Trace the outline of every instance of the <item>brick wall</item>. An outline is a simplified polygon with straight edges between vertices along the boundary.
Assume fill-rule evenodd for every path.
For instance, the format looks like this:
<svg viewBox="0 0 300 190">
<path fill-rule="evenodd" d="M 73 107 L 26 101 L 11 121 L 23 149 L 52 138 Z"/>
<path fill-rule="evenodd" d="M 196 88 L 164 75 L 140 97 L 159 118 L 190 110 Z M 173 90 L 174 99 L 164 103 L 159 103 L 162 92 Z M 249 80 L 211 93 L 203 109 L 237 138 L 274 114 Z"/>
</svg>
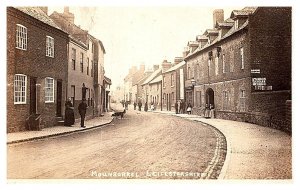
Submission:
<svg viewBox="0 0 300 190">
<path fill-rule="evenodd" d="M 197 91 L 201 91 L 202 95 L 202 103 L 193 108 L 193 112 L 202 116 L 204 108 L 206 88 L 212 88 L 214 92 L 214 96 L 216 113 L 215 117 L 249 122 L 280 129 L 285 130 L 286 122 L 286 108 L 285 101 L 291 99 L 291 8 L 273 8 L 265 7 L 259 9 L 250 17 L 248 27 L 243 29 L 216 43 L 204 49 L 187 59 L 187 67 L 192 71 L 188 75 L 187 79 L 195 78 L 196 84 L 194 91 L 194 98 Z M 255 92 L 252 83 L 252 77 L 261 77 L 266 78 L 267 86 L 272 86 L 272 91 L 268 92 Z M 245 90 L 245 102 L 246 104 L 244 112 L 240 108 L 240 94 L 241 90 Z M 224 107 L 224 91 L 229 92 L 229 104 Z M 243 48 L 244 54 L 244 69 L 241 68 L 241 63 L 240 48 Z M 217 57 L 217 47 L 221 47 L 220 58 Z M 251 69 L 260 69 L 260 73 L 251 73 Z M 223 53 L 225 60 L 225 74 L 223 71 Z M 212 58 L 209 66 L 209 52 L 212 51 Z"/>
<path fill-rule="evenodd" d="M 67 60 L 67 45 L 68 39 L 67 34 L 41 22 L 13 8 L 9 7 L 7 10 L 7 128 L 8 132 L 12 132 L 25 130 L 25 121 L 30 112 L 30 78 L 37 78 L 37 84 L 41 84 L 39 88 L 37 88 L 38 94 L 37 98 L 38 104 L 38 111 L 42 117 L 42 123 L 45 127 L 52 126 L 56 121 L 55 117 L 56 113 L 57 99 L 56 94 L 57 80 L 62 80 L 62 99 L 65 99 Z M 14 74 L 23 74 L 27 76 L 27 86 L 26 95 L 27 99 L 25 104 L 19 105 L 14 104 Z M 21 50 L 16 48 L 16 24 L 20 24 L 27 27 L 27 50 Z M 55 83 L 54 88 L 54 103 L 45 103 L 45 99 L 44 86 L 46 77 L 50 77 L 54 79 Z M 46 36 L 50 36 L 54 38 L 54 58 L 46 57 Z M 62 103 L 61 110 L 63 115 L 64 103 Z"/>
<path fill-rule="evenodd" d="M 271 85 L 273 90 L 291 90 L 291 8 L 285 7 L 287 8 L 266 7 L 264 8 L 258 8 L 255 14 L 249 18 L 249 30 L 251 54 L 250 60 L 252 69 L 260 69 L 262 73 L 258 74 L 253 74 L 253 77 L 265 77 L 267 85 Z"/>
</svg>

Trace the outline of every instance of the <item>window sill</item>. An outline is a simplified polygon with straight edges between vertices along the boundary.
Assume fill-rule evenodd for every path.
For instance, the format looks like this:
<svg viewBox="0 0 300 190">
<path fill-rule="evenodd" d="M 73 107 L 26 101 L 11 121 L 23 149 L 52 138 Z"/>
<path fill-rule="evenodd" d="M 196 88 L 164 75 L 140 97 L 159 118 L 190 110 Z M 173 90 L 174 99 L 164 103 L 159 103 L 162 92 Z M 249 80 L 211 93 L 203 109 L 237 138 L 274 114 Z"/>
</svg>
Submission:
<svg viewBox="0 0 300 190">
<path fill-rule="evenodd" d="M 14 102 L 14 105 L 26 105 L 26 102 Z"/>
<path fill-rule="evenodd" d="M 27 49 L 19 48 L 21 47 L 16 47 L 16 49 L 27 51 Z"/>
<path fill-rule="evenodd" d="M 46 104 L 54 103 L 54 101 L 45 101 Z"/>
</svg>

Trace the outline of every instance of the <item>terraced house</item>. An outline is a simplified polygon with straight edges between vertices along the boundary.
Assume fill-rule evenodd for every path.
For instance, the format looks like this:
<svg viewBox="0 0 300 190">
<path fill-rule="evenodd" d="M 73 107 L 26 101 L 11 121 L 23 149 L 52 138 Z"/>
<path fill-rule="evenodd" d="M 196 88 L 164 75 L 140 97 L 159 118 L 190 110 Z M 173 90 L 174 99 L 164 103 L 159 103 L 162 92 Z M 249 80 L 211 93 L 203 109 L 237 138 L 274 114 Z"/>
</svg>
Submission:
<svg viewBox="0 0 300 190">
<path fill-rule="evenodd" d="M 61 117 L 64 109 L 64 100 L 66 99 L 67 63 L 67 54 L 68 34 L 59 28 L 47 14 L 48 11 L 46 7 L 8 7 L 7 10 L 7 132 L 13 132 L 27 130 L 26 121 L 30 115 L 35 115 L 41 117 L 41 124 L 45 127 L 56 125 L 56 117 Z"/>
<path fill-rule="evenodd" d="M 171 68 L 170 68 L 166 70 L 162 73 L 163 85 L 162 91 L 164 103 L 162 109 L 164 110 L 171 111 L 175 111 L 175 103 L 180 100 L 183 104 L 185 102 L 184 89 L 184 79 L 186 67 L 185 62 L 182 57 L 177 57 L 174 59 L 174 63 Z"/>
<path fill-rule="evenodd" d="M 187 63 L 187 71 L 186 90 L 191 92 L 187 98 L 192 100 L 193 106 L 193 113 L 202 115 L 206 106 L 210 105 L 214 108 L 216 117 L 221 118 L 244 121 L 272 127 L 290 131 L 290 127 L 286 119 L 286 109 L 290 103 L 291 97 L 291 8 L 287 7 L 247 7 L 241 10 L 233 10 L 229 19 L 224 20 L 223 10 L 218 10 L 214 11 L 214 21 L 212 29 L 207 29 L 203 35 L 197 36 L 198 47 L 194 50 L 190 45 L 190 50 L 185 60 Z"/>
<path fill-rule="evenodd" d="M 68 33 L 70 38 L 68 46 L 68 58 L 67 97 L 70 97 L 72 99 L 74 107 L 77 108 L 82 98 L 82 92 L 83 84 L 86 89 L 86 98 L 88 106 L 87 113 L 87 118 L 91 118 L 95 116 L 99 116 L 104 110 L 105 105 L 104 98 L 106 96 L 104 84 L 104 58 L 105 50 L 103 45 L 101 41 L 89 34 L 88 31 L 82 29 L 78 26 L 73 23 L 75 18 L 74 14 L 70 12 L 68 7 L 64 7 L 64 13 L 53 12 L 50 16 L 53 21 L 61 28 Z M 80 116 L 77 109 L 75 109 L 75 118 L 79 118 Z"/>
</svg>

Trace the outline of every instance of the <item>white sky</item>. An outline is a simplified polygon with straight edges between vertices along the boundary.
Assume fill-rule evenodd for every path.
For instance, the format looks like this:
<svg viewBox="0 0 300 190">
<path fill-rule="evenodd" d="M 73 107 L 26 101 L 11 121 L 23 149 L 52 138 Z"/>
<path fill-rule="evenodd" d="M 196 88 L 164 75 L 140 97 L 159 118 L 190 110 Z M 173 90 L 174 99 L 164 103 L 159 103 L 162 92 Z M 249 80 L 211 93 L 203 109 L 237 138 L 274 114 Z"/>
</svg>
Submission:
<svg viewBox="0 0 300 190">
<path fill-rule="evenodd" d="M 106 50 L 105 61 L 105 66 L 106 76 L 112 79 L 113 87 L 123 84 L 123 80 L 127 73 L 130 67 L 134 65 L 138 66 L 143 63 L 148 67 L 152 67 L 155 64 L 161 64 L 164 59 L 172 62 L 176 56 L 182 56 L 182 52 L 188 41 L 195 40 L 196 35 L 202 34 L 207 29 L 213 27 L 213 10 L 223 8 L 224 10 L 224 19 L 229 18 L 230 14 L 233 9 L 240 9 L 244 7 L 218 7 L 182 6 L 178 7 L 164 6 L 151 6 L 129 7 L 119 6 L 107 7 L 69 7 L 71 12 L 75 14 L 75 24 L 80 25 L 82 29 L 88 30 L 91 34 L 102 41 Z M 54 11 L 63 12 L 63 7 L 49 7 L 49 15 Z"/>
</svg>

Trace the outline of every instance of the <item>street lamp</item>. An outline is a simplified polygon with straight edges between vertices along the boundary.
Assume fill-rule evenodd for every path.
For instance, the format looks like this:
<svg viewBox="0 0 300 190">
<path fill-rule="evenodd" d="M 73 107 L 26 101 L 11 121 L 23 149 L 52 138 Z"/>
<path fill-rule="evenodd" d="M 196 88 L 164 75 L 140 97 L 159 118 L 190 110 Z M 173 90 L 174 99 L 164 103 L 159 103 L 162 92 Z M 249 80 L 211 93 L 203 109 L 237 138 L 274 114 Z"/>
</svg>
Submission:
<svg viewBox="0 0 300 190">
<path fill-rule="evenodd" d="M 192 87 L 193 89 L 196 84 L 196 81 L 193 77 L 191 80 Z"/>
<path fill-rule="evenodd" d="M 194 105 L 194 86 L 196 85 L 196 81 L 193 77 L 191 80 L 192 88 L 192 105 Z"/>
</svg>

